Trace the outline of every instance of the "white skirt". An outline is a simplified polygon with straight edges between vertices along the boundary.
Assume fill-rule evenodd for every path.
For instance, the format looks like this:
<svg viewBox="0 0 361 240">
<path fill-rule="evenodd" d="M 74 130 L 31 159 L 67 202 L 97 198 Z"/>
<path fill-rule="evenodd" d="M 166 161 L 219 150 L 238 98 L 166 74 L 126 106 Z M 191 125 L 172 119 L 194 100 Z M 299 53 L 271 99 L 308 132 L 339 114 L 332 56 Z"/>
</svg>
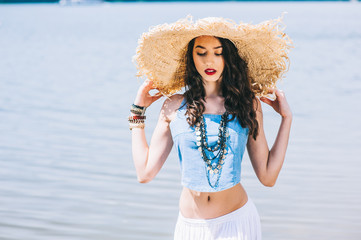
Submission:
<svg viewBox="0 0 361 240">
<path fill-rule="evenodd" d="M 186 218 L 179 213 L 174 235 L 174 240 L 261 240 L 261 227 L 259 215 L 256 208 L 251 199 L 248 199 L 247 203 L 240 208 L 228 214 L 212 219 L 196 219 Z"/>
</svg>

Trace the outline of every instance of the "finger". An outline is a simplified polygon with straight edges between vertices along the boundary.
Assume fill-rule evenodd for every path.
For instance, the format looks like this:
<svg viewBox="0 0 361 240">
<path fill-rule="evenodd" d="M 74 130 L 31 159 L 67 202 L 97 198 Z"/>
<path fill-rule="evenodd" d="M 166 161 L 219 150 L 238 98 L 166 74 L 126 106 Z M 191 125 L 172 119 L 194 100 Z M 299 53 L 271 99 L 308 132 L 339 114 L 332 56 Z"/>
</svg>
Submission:
<svg viewBox="0 0 361 240">
<path fill-rule="evenodd" d="M 143 84 L 145 88 L 150 89 L 152 87 L 153 83 L 151 80 L 145 80 Z"/>
<path fill-rule="evenodd" d="M 159 91 L 155 93 L 154 92 L 150 93 L 150 96 L 153 97 L 161 97 L 164 95 Z"/>
<path fill-rule="evenodd" d="M 155 89 L 158 90 L 154 85 L 152 81 L 151 80 L 147 80 L 143 83 L 142 90 L 142 91 L 149 94 L 150 91 Z"/>
<path fill-rule="evenodd" d="M 277 89 L 275 93 L 275 94 L 277 98 L 281 97 L 285 97 L 285 95 L 283 91 L 279 89 Z"/>
<path fill-rule="evenodd" d="M 278 89 L 274 88 L 268 88 L 267 91 L 267 93 L 272 94 Z"/>
<path fill-rule="evenodd" d="M 153 96 L 163 96 L 163 95 L 160 91 L 158 92 Z"/>
<path fill-rule="evenodd" d="M 148 86 L 150 87 L 148 87 L 150 91 L 151 90 L 155 90 L 154 89 L 158 90 L 158 87 L 155 85 L 153 81 L 150 81 Z"/>
<path fill-rule="evenodd" d="M 154 95 L 153 97 L 152 95 L 152 102 L 156 101 L 157 100 L 162 97 L 164 96 L 162 95 L 157 95 L 159 96 Z"/>
<path fill-rule="evenodd" d="M 260 100 L 265 103 L 269 105 L 272 105 L 273 101 L 265 97 L 261 97 Z"/>
<path fill-rule="evenodd" d="M 275 100 L 276 98 L 275 93 L 276 89 L 274 88 L 267 88 L 266 93 L 267 95 L 265 96 L 269 99 Z"/>
</svg>

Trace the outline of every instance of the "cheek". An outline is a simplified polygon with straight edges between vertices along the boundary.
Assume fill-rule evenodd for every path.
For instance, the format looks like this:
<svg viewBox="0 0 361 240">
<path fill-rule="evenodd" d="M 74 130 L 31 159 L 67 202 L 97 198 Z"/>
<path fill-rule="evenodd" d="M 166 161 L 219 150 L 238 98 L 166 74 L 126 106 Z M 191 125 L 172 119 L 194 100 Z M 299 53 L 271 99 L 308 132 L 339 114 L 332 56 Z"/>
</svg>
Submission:
<svg viewBox="0 0 361 240">
<path fill-rule="evenodd" d="M 224 64 L 225 66 L 224 61 L 224 60 L 222 57 L 219 61 L 219 63 L 218 63 L 220 68 L 223 70 L 224 68 Z"/>
<path fill-rule="evenodd" d="M 197 70 L 198 70 L 201 64 L 200 59 L 196 56 L 193 55 L 193 58 L 194 64 Z"/>
</svg>

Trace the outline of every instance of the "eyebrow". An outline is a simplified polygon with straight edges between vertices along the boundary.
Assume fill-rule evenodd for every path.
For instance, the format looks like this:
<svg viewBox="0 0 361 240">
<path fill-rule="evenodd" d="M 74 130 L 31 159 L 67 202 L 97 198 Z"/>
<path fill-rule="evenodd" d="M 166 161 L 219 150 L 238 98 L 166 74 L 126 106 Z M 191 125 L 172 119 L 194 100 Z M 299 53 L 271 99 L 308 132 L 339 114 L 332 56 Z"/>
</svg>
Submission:
<svg viewBox="0 0 361 240">
<path fill-rule="evenodd" d="M 207 49 L 205 47 L 198 45 L 194 48 L 196 48 Z M 215 49 L 222 48 L 222 46 L 218 46 L 213 49 Z"/>
</svg>

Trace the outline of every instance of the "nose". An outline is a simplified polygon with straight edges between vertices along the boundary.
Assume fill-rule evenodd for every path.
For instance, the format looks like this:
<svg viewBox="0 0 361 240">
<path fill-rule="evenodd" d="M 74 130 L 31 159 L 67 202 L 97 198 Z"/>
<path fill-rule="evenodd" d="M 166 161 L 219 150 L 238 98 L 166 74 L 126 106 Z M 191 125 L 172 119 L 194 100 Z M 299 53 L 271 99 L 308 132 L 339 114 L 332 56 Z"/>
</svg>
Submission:
<svg viewBox="0 0 361 240">
<path fill-rule="evenodd" d="M 208 57 L 207 55 L 205 59 L 205 63 L 207 66 L 211 66 L 214 62 L 214 57 L 210 55 L 212 54 L 208 54 Z"/>
</svg>

